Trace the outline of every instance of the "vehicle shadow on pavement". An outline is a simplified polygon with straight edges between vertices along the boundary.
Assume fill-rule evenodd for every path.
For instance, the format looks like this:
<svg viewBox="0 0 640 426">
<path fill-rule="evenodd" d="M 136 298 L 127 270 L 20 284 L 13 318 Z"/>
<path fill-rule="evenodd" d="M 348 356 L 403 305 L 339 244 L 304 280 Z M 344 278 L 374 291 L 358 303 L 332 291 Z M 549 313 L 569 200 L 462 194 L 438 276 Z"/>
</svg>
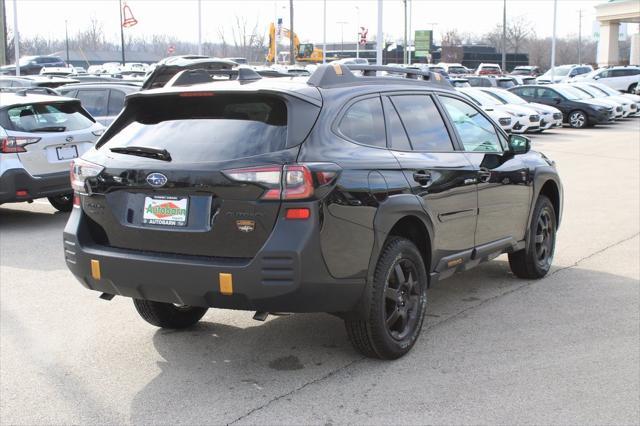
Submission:
<svg viewBox="0 0 640 426">
<path fill-rule="evenodd" d="M 391 368 L 396 363 L 364 359 L 350 345 L 341 319 L 327 314 L 298 314 L 281 317 L 271 317 L 267 322 L 244 328 L 229 325 L 229 315 L 222 319 L 228 324 L 216 323 L 216 317 L 224 312 L 212 309 L 197 326 L 181 331 L 157 330 L 153 336 L 153 345 L 164 360 L 157 364 L 161 372 L 134 397 L 131 408 L 131 420 L 135 423 L 146 423 L 160 420 L 164 423 L 204 423 L 203 413 L 207 412 L 206 423 L 227 423 L 238 416 L 238 407 L 245 407 L 247 411 L 291 390 L 296 389 L 355 362 L 369 363 L 373 370 Z M 508 262 L 494 261 L 436 284 L 429 292 L 430 304 L 421 339 L 427 340 L 428 329 L 486 300 L 508 292 L 527 283 L 507 274 Z M 406 358 L 422 355 L 413 351 Z"/>
<path fill-rule="evenodd" d="M 571 359 L 574 349 L 557 341 L 560 336 L 578 335 L 583 327 L 595 327 L 597 338 L 608 339 L 612 324 L 599 324 L 600 319 L 597 294 L 606 291 L 621 302 L 618 318 L 632 314 L 634 292 L 638 280 L 589 270 L 571 269 L 572 276 L 534 282 L 516 279 L 505 275 L 506 261 L 497 261 L 442 282 L 430 294 L 431 312 L 440 312 L 438 321 L 425 325 L 422 335 L 412 352 L 400 360 L 389 362 L 365 359 L 350 348 L 341 319 L 321 314 L 304 314 L 275 318 L 255 327 L 242 328 L 227 324 L 215 324 L 217 310 L 206 316 L 204 323 L 183 331 L 157 331 L 153 336 L 153 345 L 164 360 L 158 363 L 159 373 L 135 395 L 131 405 L 131 423 L 227 424 L 275 400 L 282 411 L 293 398 L 295 391 L 326 379 L 328 395 L 318 400 L 318 411 L 315 415 L 339 422 L 357 418 L 356 423 L 367 422 L 361 414 L 379 397 L 383 400 L 384 386 L 375 386 L 387 376 L 395 375 L 400 382 L 424 383 L 424 394 L 414 396 L 425 413 L 442 403 L 442 415 L 446 417 L 446 407 L 460 402 L 446 400 L 451 394 L 437 390 L 459 382 L 478 368 L 473 356 L 464 354 L 520 350 L 530 356 L 531 343 L 541 339 L 556 341 L 554 351 L 569 359 L 568 364 L 583 361 Z M 505 306 L 514 318 L 500 319 L 505 307 L 493 306 L 490 313 L 472 308 L 495 301 L 519 288 L 523 291 Z M 314 405 L 312 399 L 323 393 L 314 385 L 301 398 L 306 409 Z M 461 332 L 457 335 L 442 335 L 442 327 L 452 323 L 454 330 L 476 329 L 477 333 Z M 421 410 L 406 412 L 408 417 L 403 421 L 420 422 Z M 340 382 L 360 383 L 349 387 L 350 396 L 340 395 Z M 544 396 L 544 389 L 531 389 L 523 382 L 521 392 Z M 519 359 L 515 355 L 503 369 L 511 374 Z M 344 403 L 330 413 L 327 406 L 336 399 Z M 563 315 L 567 305 L 573 306 L 571 322 Z M 483 394 L 483 388 L 463 391 L 469 394 Z M 308 420 L 311 414 L 304 410 L 299 418 Z M 497 366 L 492 374 L 501 375 L 503 368 Z M 382 406 L 372 409 L 374 414 L 384 410 Z M 532 305 L 532 291 L 539 300 Z M 442 371 L 449 371 L 454 376 L 443 376 Z M 329 378 L 339 374 L 338 382 Z M 534 286 L 545 286 L 542 292 Z"/>
</svg>

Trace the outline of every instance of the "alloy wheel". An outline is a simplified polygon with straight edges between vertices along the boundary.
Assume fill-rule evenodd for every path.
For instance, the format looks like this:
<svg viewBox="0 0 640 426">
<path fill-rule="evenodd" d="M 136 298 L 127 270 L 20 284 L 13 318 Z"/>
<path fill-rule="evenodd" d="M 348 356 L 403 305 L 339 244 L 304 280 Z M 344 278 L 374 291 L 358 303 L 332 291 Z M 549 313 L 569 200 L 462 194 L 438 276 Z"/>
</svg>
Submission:
<svg viewBox="0 0 640 426">
<path fill-rule="evenodd" d="M 395 263 L 387 279 L 385 290 L 385 300 L 384 300 L 386 328 L 392 338 L 396 340 L 402 340 L 414 330 L 419 319 L 418 311 L 419 312 L 421 293 L 421 285 L 417 279 L 418 276 L 416 266 L 410 259 L 399 258 Z"/>
<path fill-rule="evenodd" d="M 579 112 L 575 112 L 571 114 L 570 119 L 570 123 L 572 127 L 575 127 L 580 128 L 584 126 L 586 122 L 586 118 L 583 113 Z"/>
<path fill-rule="evenodd" d="M 549 266 L 552 260 L 553 251 L 555 240 L 553 225 L 550 211 L 548 209 L 544 208 L 539 215 L 536 226 L 535 241 L 536 261 L 540 266 L 545 267 Z"/>
</svg>

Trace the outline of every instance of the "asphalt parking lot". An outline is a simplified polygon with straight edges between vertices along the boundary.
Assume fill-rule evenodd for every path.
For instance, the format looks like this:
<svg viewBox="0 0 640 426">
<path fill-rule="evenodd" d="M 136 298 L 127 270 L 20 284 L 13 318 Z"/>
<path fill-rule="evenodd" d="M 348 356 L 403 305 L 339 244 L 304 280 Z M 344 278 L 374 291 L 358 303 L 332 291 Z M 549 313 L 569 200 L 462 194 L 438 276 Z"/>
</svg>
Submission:
<svg viewBox="0 0 640 426">
<path fill-rule="evenodd" d="M 399 361 L 385 362 L 361 358 L 350 346 L 341 320 L 323 314 L 271 317 L 264 323 L 253 321 L 249 312 L 210 310 L 199 325 L 186 331 L 160 331 L 138 317 L 129 299 L 100 300 L 97 293 L 83 289 L 66 269 L 62 253 L 61 234 L 67 215 L 55 212 L 46 201 L 0 206 L 0 423 L 5 424 L 133 423 L 158 424 L 391 424 L 638 424 L 640 415 L 640 118 L 586 130 L 558 129 L 533 137 L 533 146 L 558 162 L 565 189 L 565 209 L 552 272 L 542 281 L 524 281 L 511 276 L 505 256 L 442 282 L 429 290 L 428 318 L 415 349 Z"/>
</svg>

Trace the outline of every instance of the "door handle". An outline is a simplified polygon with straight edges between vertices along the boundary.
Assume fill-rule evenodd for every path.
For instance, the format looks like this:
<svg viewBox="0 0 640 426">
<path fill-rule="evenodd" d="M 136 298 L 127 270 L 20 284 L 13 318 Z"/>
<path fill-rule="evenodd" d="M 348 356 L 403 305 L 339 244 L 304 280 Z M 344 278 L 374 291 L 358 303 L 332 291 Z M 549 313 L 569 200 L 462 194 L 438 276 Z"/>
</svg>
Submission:
<svg viewBox="0 0 640 426">
<path fill-rule="evenodd" d="M 431 180 L 431 173 L 427 171 L 421 170 L 420 170 L 413 173 L 413 177 L 415 181 L 421 185 L 421 186 L 426 187 Z"/>
<path fill-rule="evenodd" d="M 491 177 L 492 173 L 490 170 L 486 169 L 480 169 L 478 172 L 478 180 L 481 182 L 489 182 L 489 181 Z"/>
</svg>

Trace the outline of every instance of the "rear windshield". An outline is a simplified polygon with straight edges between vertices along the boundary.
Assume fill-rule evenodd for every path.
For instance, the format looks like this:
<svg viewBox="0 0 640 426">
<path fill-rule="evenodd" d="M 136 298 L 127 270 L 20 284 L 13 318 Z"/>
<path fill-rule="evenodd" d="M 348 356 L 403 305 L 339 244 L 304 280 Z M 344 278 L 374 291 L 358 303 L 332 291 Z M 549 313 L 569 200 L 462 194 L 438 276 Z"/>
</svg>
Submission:
<svg viewBox="0 0 640 426">
<path fill-rule="evenodd" d="M 1 116 L 2 126 L 14 131 L 27 132 L 56 132 L 75 131 L 85 129 L 92 126 L 94 122 L 80 106 L 80 104 L 75 102 L 67 102 L 65 103 L 45 103 L 22 105 L 9 108 L 3 111 Z"/>
<path fill-rule="evenodd" d="M 242 95 L 219 95 L 213 96 L 183 97 L 175 95 L 158 98 L 134 99 L 122 115 L 124 121 L 117 122 L 116 134 L 106 141 L 101 141 L 100 149 L 133 146 L 166 149 L 170 154 L 174 162 L 200 162 L 223 161 L 254 156 L 281 150 L 285 148 L 287 135 L 287 109 L 284 100 L 270 96 Z"/>
<path fill-rule="evenodd" d="M 448 68 L 448 73 L 451 74 L 463 74 L 467 72 L 465 68 L 464 67 L 456 66 L 451 66 L 449 67 Z"/>
</svg>

